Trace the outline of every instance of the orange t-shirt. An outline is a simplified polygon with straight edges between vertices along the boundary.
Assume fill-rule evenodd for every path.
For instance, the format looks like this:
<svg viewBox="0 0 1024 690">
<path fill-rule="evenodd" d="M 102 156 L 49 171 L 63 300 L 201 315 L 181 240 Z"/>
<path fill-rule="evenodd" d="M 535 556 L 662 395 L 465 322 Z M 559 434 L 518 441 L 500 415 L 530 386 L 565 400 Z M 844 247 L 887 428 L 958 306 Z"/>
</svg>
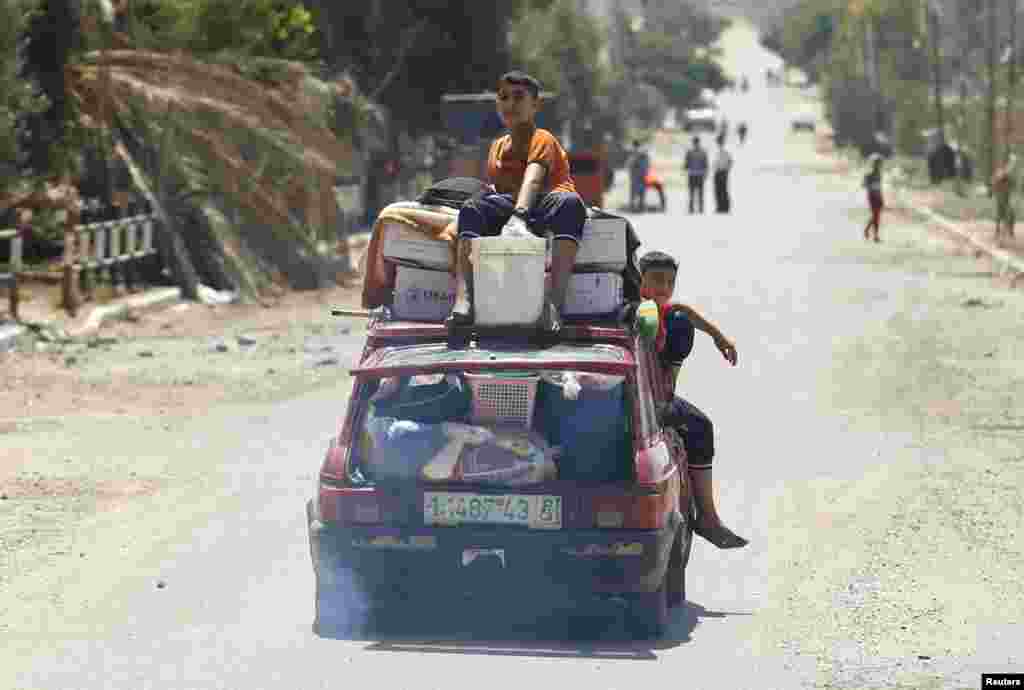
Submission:
<svg viewBox="0 0 1024 690">
<path fill-rule="evenodd" d="M 534 131 L 527 152 L 513 151 L 511 135 L 506 135 L 494 141 L 491 146 L 487 164 L 487 175 L 499 193 L 517 195 L 521 188 L 527 165 L 535 162 L 544 166 L 547 170 L 544 192 L 577 192 L 570 172 L 568 156 L 557 140 L 549 131 L 539 128 Z"/>
</svg>

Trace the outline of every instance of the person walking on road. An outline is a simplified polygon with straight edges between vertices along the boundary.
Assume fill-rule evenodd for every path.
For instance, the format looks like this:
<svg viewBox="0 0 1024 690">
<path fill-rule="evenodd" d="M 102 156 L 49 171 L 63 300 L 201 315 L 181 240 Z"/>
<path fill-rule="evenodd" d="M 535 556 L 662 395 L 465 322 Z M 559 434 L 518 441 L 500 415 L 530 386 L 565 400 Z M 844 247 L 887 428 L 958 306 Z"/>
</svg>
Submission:
<svg viewBox="0 0 1024 690">
<path fill-rule="evenodd" d="M 865 176 L 863 185 L 866 190 L 871 217 L 864 230 L 864 238 L 868 240 L 873 239 L 876 243 L 881 241 L 879 237 L 881 212 L 884 205 L 882 193 L 882 179 L 881 175 L 882 157 L 879 153 L 874 153 L 869 159 L 872 165 L 871 171 Z"/>
<path fill-rule="evenodd" d="M 687 151 L 684 164 L 688 178 L 689 204 L 689 213 L 694 215 L 695 211 L 704 214 L 704 184 L 709 165 L 706 151 L 702 148 L 699 137 L 695 136 L 692 140 L 692 148 Z"/>
<path fill-rule="evenodd" d="M 642 149 L 639 140 L 634 140 L 629 166 L 630 180 L 630 210 L 636 212 L 645 210 L 646 180 L 650 170 L 650 158 L 646 151 Z"/>
<path fill-rule="evenodd" d="M 1014 237 L 1015 214 L 1012 202 L 1012 194 L 1016 185 L 1015 171 L 1017 159 L 1016 154 L 1010 153 L 1006 165 L 1000 168 L 993 177 L 992 184 L 992 189 L 996 198 L 997 206 L 995 236 L 997 242 L 1004 233 L 1009 237 Z"/>
<path fill-rule="evenodd" d="M 739 142 L 742 146 L 744 143 L 748 133 L 748 126 L 746 122 L 741 122 L 738 126 L 737 130 L 737 134 L 739 139 Z"/>
<path fill-rule="evenodd" d="M 728 186 L 729 182 L 729 176 L 733 163 L 732 154 L 727 150 L 724 136 L 719 136 L 717 141 L 718 147 L 714 163 L 714 175 L 713 179 L 716 208 L 716 213 L 729 213 L 731 209 L 731 199 Z"/>
<path fill-rule="evenodd" d="M 650 166 L 644 181 L 644 192 L 646 195 L 646 188 L 654 188 L 659 197 L 659 210 L 663 212 L 667 211 L 667 204 L 663 181 L 653 166 Z"/>
</svg>

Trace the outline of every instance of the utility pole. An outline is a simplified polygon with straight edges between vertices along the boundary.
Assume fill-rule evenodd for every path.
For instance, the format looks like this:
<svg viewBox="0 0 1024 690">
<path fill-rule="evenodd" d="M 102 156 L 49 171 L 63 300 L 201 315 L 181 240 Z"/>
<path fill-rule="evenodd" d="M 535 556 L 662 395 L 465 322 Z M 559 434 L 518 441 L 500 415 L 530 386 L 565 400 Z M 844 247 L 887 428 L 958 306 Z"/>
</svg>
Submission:
<svg viewBox="0 0 1024 690">
<path fill-rule="evenodd" d="M 1005 144 L 1005 153 L 1004 160 L 1008 158 L 1013 149 L 1013 141 L 1016 112 L 1017 80 L 1017 63 L 1018 59 L 1017 50 L 1017 0 L 1008 0 L 1010 14 L 1009 21 L 1008 79 L 1007 88 L 1004 132 Z"/>
<path fill-rule="evenodd" d="M 867 32 L 870 67 L 869 77 L 874 100 L 874 111 L 873 134 L 884 131 L 884 119 L 883 92 L 881 76 L 879 40 L 877 35 L 876 18 L 870 13 L 867 17 Z"/>
<path fill-rule="evenodd" d="M 995 0 L 987 0 L 986 4 L 987 18 L 987 42 L 986 53 L 988 84 L 986 104 L 987 160 L 987 181 L 991 181 L 996 169 L 996 145 L 995 136 L 996 96 L 997 28 L 997 20 L 995 4 Z M 988 185 L 989 195 L 992 194 L 991 185 Z"/>
<path fill-rule="evenodd" d="M 945 116 L 942 95 L 941 53 L 940 48 L 941 34 L 939 24 L 939 18 L 932 0 L 925 0 L 925 9 L 928 21 L 929 31 L 929 40 L 931 44 L 933 77 L 934 99 L 936 118 L 936 125 L 941 141 L 945 142 Z"/>
</svg>

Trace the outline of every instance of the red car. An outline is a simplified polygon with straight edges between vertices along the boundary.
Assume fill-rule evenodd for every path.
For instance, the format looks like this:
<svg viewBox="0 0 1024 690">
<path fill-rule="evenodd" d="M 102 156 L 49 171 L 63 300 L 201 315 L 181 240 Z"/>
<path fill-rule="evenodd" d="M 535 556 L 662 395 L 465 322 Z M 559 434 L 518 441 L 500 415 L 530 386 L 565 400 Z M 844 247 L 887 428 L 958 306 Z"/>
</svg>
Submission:
<svg viewBox="0 0 1024 690">
<path fill-rule="evenodd" d="M 316 582 L 316 630 L 320 633 L 351 619 L 357 599 L 371 616 L 400 608 L 409 600 L 435 601 L 446 595 L 504 599 L 513 589 L 582 603 L 594 596 L 628 601 L 630 629 L 643 637 L 662 633 L 672 608 L 685 600 L 685 572 L 692 544 L 692 507 L 683 450 L 658 420 L 657 365 L 648 344 L 615 324 L 566 324 L 558 344 L 539 344 L 516 332 L 479 336 L 469 347 L 450 347 L 441 324 L 376 321 L 370 328 L 341 430 L 329 446 L 319 474 L 316 497 L 307 504 L 310 547 Z"/>
</svg>

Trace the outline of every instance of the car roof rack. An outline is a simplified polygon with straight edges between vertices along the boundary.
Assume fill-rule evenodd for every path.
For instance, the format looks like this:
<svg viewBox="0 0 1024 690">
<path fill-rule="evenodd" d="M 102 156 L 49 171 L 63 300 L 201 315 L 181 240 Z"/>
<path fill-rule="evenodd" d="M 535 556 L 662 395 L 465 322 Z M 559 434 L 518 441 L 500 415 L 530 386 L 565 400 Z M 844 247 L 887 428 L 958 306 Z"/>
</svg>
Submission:
<svg viewBox="0 0 1024 690">
<path fill-rule="evenodd" d="M 491 341 L 512 342 L 540 347 L 562 342 L 582 341 L 587 342 L 629 341 L 629 333 L 619 324 L 613 321 L 587 321 L 565 321 L 559 334 L 553 337 L 531 326 L 486 327 L 475 325 L 466 326 L 450 331 L 444 324 L 406 321 L 378 321 L 371 324 L 368 337 L 368 344 L 375 346 L 400 342 L 448 342 L 450 347 L 461 348 L 472 342 L 478 343 Z"/>
<path fill-rule="evenodd" d="M 564 317 L 561 331 L 556 337 L 546 334 L 531 326 L 493 326 L 469 325 L 450 331 L 444 323 L 436 322 L 409 321 L 394 319 L 387 308 L 379 308 L 374 310 L 332 309 L 331 314 L 338 316 L 355 316 L 371 319 L 368 327 L 367 344 L 375 348 L 387 344 L 426 342 L 447 342 L 454 347 L 463 347 L 470 342 L 498 341 L 523 343 L 543 347 L 557 342 L 578 341 L 586 342 L 617 341 L 627 345 L 632 336 L 627 329 L 613 317 Z"/>
</svg>

